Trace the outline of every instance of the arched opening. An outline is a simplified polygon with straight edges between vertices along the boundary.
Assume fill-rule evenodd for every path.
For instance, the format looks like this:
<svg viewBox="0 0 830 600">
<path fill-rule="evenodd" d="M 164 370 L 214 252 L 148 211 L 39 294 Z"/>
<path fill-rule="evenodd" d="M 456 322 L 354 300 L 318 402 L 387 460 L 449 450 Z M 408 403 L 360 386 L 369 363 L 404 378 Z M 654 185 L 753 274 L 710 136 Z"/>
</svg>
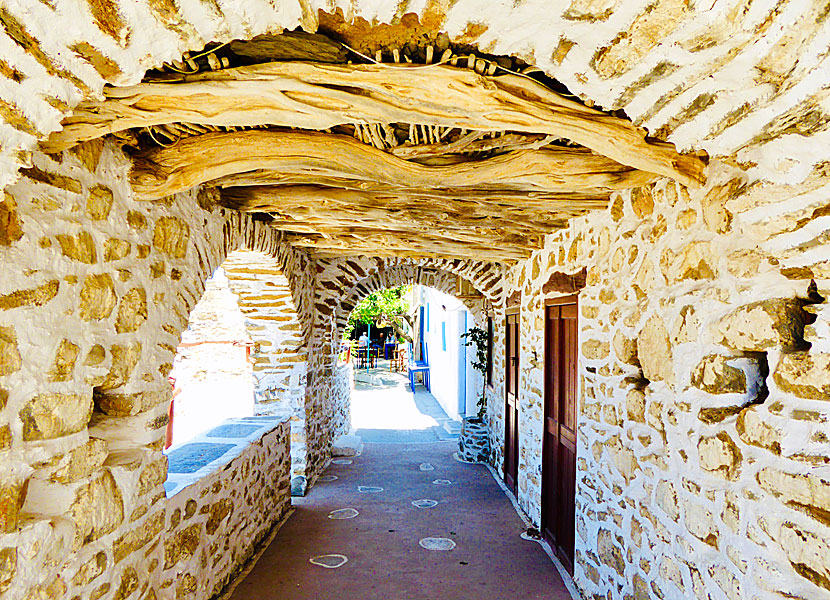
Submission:
<svg viewBox="0 0 830 600">
<path fill-rule="evenodd" d="M 406 440 L 439 441 L 457 438 L 463 417 L 478 415 L 477 402 L 484 390 L 484 377 L 472 369 L 473 355 L 462 336 L 475 324 L 474 317 L 461 300 L 433 288 L 416 284 L 374 290 L 355 305 L 349 317 L 346 333 L 351 332 L 350 339 L 344 340 L 355 358 L 353 370 L 354 388 L 351 403 L 351 432 L 367 443 L 396 439 Z"/>
<path fill-rule="evenodd" d="M 355 371 L 356 397 L 362 385 L 376 396 L 377 403 L 351 404 L 352 416 L 351 431 L 359 430 L 362 424 L 360 419 L 365 413 L 368 423 L 378 422 L 378 406 L 383 406 L 383 384 L 396 389 L 402 402 L 422 428 L 416 437 L 423 439 L 447 439 L 458 435 L 461 420 L 464 416 L 477 414 L 478 393 L 495 395 L 496 385 L 485 386 L 480 383 L 481 377 L 470 368 L 474 351 L 462 343 L 461 334 L 476 324 L 486 328 L 488 311 L 494 314 L 493 306 L 501 288 L 492 286 L 492 272 L 478 264 L 460 262 L 391 260 L 362 263 L 350 259 L 331 262 L 330 277 L 336 281 L 339 272 L 350 273 L 359 270 L 365 275 L 345 292 L 331 298 L 334 314 L 332 335 L 336 347 L 340 349 L 343 332 L 348 328 L 349 316 L 362 299 L 382 290 L 406 287 L 409 291 L 406 309 L 409 313 L 410 336 L 414 342 L 411 351 L 407 349 L 406 370 L 398 374 L 374 375 L 380 389 L 372 389 L 372 378 Z M 418 383 L 413 390 L 410 382 L 410 358 L 427 363 L 411 379 Z M 502 412 L 493 401 L 484 415 L 486 420 L 497 419 Z M 425 372 L 429 373 L 429 383 L 435 387 L 439 400 L 425 388 Z M 379 427 L 365 427 L 368 440 L 378 434 Z M 403 420 L 390 419 L 385 428 L 394 430 Z"/>
<path fill-rule="evenodd" d="M 215 427 L 227 419 L 254 416 L 254 372 L 251 357 L 251 350 L 254 344 L 247 330 L 244 316 L 240 309 L 238 297 L 232 293 L 224 269 L 220 266 L 207 281 L 204 293 L 190 314 L 187 329 L 183 332 L 169 377 L 174 388 L 166 446 L 177 446 L 187 442 L 199 434 Z"/>
<path fill-rule="evenodd" d="M 178 492 L 196 479 L 195 473 L 210 473 L 213 464 L 224 461 L 227 455 L 248 444 L 266 425 L 283 420 L 291 424 L 291 477 L 303 478 L 305 466 L 305 422 L 306 344 L 290 285 L 277 259 L 263 252 L 238 250 L 230 253 L 206 282 L 204 294 L 190 313 L 187 329 L 183 332 L 170 375 L 174 390 L 170 410 L 172 419 L 168 426 L 168 441 L 173 443 L 169 451 L 168 492 Z"/>
</svg>

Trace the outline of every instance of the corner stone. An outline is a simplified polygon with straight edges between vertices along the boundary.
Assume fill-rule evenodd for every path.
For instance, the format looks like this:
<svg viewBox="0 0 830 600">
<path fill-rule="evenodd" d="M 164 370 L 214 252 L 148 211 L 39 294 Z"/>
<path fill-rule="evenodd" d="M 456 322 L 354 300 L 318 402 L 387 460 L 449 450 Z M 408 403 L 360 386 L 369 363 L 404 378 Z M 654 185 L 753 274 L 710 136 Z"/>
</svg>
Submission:
<svg viewBox="0 0 830 600">
<path fill-rule="evenodd" d="M 803 303 L 797 299 L 774 299 L 754 303 L 741 307 L 723 318 L 717 327 L 723 345 L 736 350 L 747 351 L 764 351 L 772 347 L 781 346 L 791 349 L 802 346 L 804 328 L 809 316 L 803 309 Z"/>
</svg>

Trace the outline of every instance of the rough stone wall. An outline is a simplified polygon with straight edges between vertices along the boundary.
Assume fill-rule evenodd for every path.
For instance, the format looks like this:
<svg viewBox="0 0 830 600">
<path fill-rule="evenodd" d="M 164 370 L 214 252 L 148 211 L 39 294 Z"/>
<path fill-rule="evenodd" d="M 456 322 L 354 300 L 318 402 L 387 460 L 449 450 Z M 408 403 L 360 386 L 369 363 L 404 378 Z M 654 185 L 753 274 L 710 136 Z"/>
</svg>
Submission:
<svg viewBox="0 0 830 600">
<path fill-rule="evenodd" d="M 291 420 L 292 474 L 304 475 L 306 456 L 305 406 L 306 394 L 307 350 L 306 334 L 309 320 L 302 321 L 298 313 L 294 298 L 300 298 L 301 306 L 313 306 L 313 282 L 299 281 L 294 288 L 283 273 L 281 265 L 272 257 L 260 252 L 240 251 L 230 254 L 223 264 L 233 290 L 239 298 L 239 306 L 245 317 L 247 332 L 256 343 L 252 355 L 256 380 L 256 414 L 285 416 Z"/>
<path fill-rule="evenodd" d="M 830 310 L 822 297 L 830 296 L 830 262 L 826 242 L 829 178 L 819 169 L 802 184 L 789 186 L 759 183 L 733 167 L 713 162 L 707 187 L 691 191 L 664 180 L 648 188 L 616 195 L 609 210 L 575 221 L 511 274 L 512 291 L 522 291 L 521 444 L 520 503 L 536 522 L 540 520 L 543 375 L 543 339 L 545 298 L 567 293 L 582 268 L 587 268 L 586 285 L 579 295 L 580 332 L 576 583 L 588 598 L 830 598 L 828 499 L 830 495 L 828 409 L 830 397 Z"/>
<path fill-rule="evenodd" d="M 249 248 L 275 255 L 296 278 L 306 265 L 282 244 L 278 233 L 213 205 L 211 193 L 192 191 L 154 203 L 135 201 L 126 178 L 129 162 L 114 146 L 97 143 L 58 156 L 34 155 L 34 167 L 6 191 L 0 228 L 0 261 L 4 265 L 0 288 L 0 402 L 4 416 L 0 425 L 0 451 L 3 455 L 0 489 L 0 592 L 13 597 L 56 597 L 125 598 L 157 588 L 164 559 L 160 542 L 165 501 L 166 458 L 161 454 L 170 390 L 166 378 L 189 313 L 203 293 L 205 281 L 232 249 Z"/>
<path fill-rule="evenodd" d="M 229 288 L 223 269 L 221 267 L 206 281 L 205 291 L 190 314 L 187 328 L 182 334 L 170 375 L 174 378 L 179 392 L 175 399 L 173 417 L 173 444 L 179 444 L 229 417 L 252 416 L 254 405 L 254 381 L 253 368 L 247 357 L 246 343 L 251 343 L 236 295 Z"/>
<path fill-rule="evenodd" d="M 461 0 L 452 4 L 385 0 L 302 0 L 276 3 L 265 0 L 230 0 L 220 5 L 199 0 L 96 3 L 43 2 L 23 0 L 0 11 L 0 55 L 4 56 L 0 82 L 0 118 L 6 124 L 0 131 L 0 187 L 14 180 L 18 166 L 28 165 L 37 139 L 57 129 L 63 116 L 83 98 L 99 94 L 105 82 L 122 85 L 137 83 L 147 68 L 179 58 L 184 50 L 200 50 L 208 41 L 222 42 L 300 26 L 312 32 L 317 26 L 319 10 L 341 10 L 348 19 L 359 17 L 376 24 L 397 21 L 407 12 L 417 13 L 425 29 L 446 30 L 455 41 L 476 44 L 487 52 L 520 56 L 562 81 L 575 94 L 609 109 L 621 109 L 651 134 L 674 142 L 681 148 L 705 149 L 713 156 L 737 158 L 751 169 L 752 175 L 793 182 L 805 176 L 821 158 L 828 136 L 827 44 L 830 26 L 824 6 L 767 0 L 760 2 L 725 0 L 701 4 L 670 0 L 617 2 L 613 0 L 528 0 L 482 7 L 476 0 Z M 71 28 L 54 28 L 56 22 L 73 23 Z"/>
<path fill-rule="evenodd" d="M 288 422 L 283 422 L 262 436 L 260 440 L 249 445 L 228 464 L 174 495 L 167 503 L 163 547 L 163 561 L 158 597 L 179 599 L 190 598 L 206 599 L 216 597 L 245 564 L 274 526 L 279 523 L 291 506 L 289 479 L 290 467 Z"/>
</svg>

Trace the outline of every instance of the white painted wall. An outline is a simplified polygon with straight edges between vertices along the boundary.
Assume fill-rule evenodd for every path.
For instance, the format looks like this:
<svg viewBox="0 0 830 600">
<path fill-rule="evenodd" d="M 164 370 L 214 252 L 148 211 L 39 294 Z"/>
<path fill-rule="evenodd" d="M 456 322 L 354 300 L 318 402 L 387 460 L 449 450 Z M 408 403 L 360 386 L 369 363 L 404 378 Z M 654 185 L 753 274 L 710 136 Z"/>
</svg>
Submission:
<svg viewBox="0 0 830 600">
<path fill-rule="evenodd" d="M 462 302 L 454 297 L 428 287 L 416 286 L 413 292 L 414 304 L 425 306 L 424 340 L 428 349 L 432 393 L 450 418 L 459 419 L 466 415 L 473 415 L 477 414 L 476 401 L 481 389 L 480 376 L 471 369 L 469 357 L 474 355 L 474 349 L 463 346 L 460 337 L 473 323 L 473 318 Z"/>
</svg>

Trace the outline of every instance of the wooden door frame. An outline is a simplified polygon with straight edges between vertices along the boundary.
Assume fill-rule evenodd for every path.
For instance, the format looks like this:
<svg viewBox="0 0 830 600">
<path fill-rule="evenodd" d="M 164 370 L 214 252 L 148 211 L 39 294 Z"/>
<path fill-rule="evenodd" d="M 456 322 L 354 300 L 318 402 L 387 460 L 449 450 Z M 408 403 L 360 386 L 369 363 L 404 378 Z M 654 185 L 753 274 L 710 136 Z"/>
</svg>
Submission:
<svg viewBox="0 0 830 600">
<path fill-rule="evenodd" d="M 508 397 L 509 393 L 507 372 L 510 368 L 510 341 L 507 334 L 509 316 L 517 316 L 516 333 L 517 364 L 520 359 L 520 348 L 521 308 L 519 304 L 505 308 L 505 337 L 505 385 L 504 408 L 505 413 L 504 442 L 504 474 L 503 478 L 511 491 L 518 494 L 518 480 L 519 474 L 518 470 L 519 438 L 518 425 L 514 422 L 515 434 L 516 456 L 514 457 L 516 466 L 512 489 L 507 480 L 508 474 L 508 423 L 509 425 L 508 412 L 510 408 Z M 515 412 L 518 419 L 519 394 L 520 388 L 519 381 L 520 371 L 518 363 L 514 371 L 516 395 L 516 406 Z"/>
<path fill-rule="evenodd" d="M 548 330 L 549 322 L 547 315 L 547 307 L 556 306 L 576 305 L 577 309 L 577 358 L 578 354 L 579 312 L 578 314 L 579 300 L 578 293 L 569 295 L 546 299 L 544 305 L 544 319 L 545 323 L 544 338 L 544 369 L 543 378 L 544 382 L 542 448 L 542 466 L 541 489 L 542 513 L 540 521 L 541 535 L 545 537 L 546 525 L 546 505 L 550 502 L 549 494 L 557 490 L 546 489 L 549 477 L 546 476 L 546 470 L 556 466 L 547 463 L 548 451 L 547 417 L 550 408 L 549 403 L 554 401 L 549 392 L 549 376 L 550 338 Z M 573 565 L 567 555 L 556 544 L 552 544 L 552 549 L 568 571 L 573 575 Z M 576 416 L 578 422 L 578 411 Z"/>
</svg>

